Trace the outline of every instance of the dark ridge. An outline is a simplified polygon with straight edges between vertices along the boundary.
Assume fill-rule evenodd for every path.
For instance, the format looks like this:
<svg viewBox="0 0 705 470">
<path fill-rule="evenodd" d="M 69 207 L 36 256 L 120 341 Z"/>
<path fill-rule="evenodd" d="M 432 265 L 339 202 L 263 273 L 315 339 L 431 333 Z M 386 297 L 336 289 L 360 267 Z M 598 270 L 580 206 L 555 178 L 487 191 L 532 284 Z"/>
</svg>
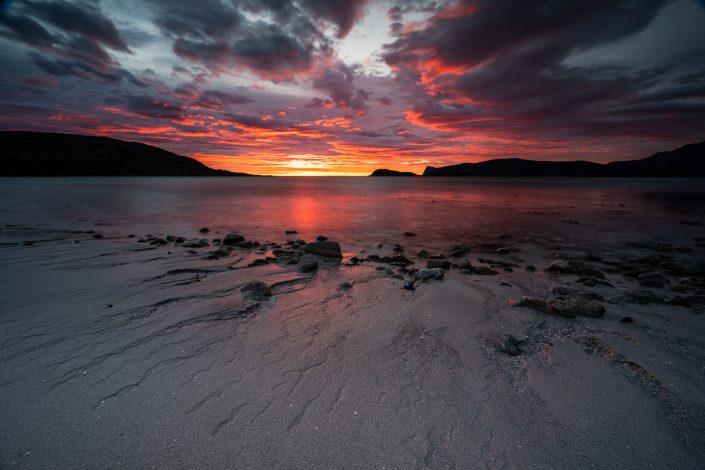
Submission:
<svg viewBox="0 0 705 470">
<path fill-rule="evenodd" d="M 386 169 L 377 169 L 372 172 L 369 176 L 382 176 L 386 177 L 391 176 L 419 176 L 412 172 L 404 172 Z"/>
<path fill-rule="evenodd" d="M 560 162 L 538 161 L 514 158 L 489 160 L 477 163 L 465 163 L 441 167 L 426 167 L 422 176 L 534 176 L 601 177 L 647 177 L 651 176 L 670 177 L 705 177 L 705 141 L 684 146 L 670 152 L 660 152 L 644 159 L 614 162 L 603 164 L 584 161 L 564 161 Z"/>
<path fill-rule="evenodd" d="M 112 138 L 69 134 L 17 131 L 2 131 L 0 135 L 0 147 L 3 151 L 2 165 L 0 171 L 0 176 L 254 176 L 244 173 L 235 173 L 223 170 L 213 169 L 191 158 L 178 155 L 156 147 L 140 143 L 128 142 Z"/>
</svg>

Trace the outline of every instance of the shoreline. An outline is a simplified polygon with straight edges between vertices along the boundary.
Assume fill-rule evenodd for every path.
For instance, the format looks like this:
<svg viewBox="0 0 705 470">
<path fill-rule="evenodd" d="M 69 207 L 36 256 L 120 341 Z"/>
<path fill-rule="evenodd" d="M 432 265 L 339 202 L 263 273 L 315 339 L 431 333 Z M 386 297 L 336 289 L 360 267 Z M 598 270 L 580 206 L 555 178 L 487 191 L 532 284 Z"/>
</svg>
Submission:
<svg viewBox="0 0 705 470">
<path fill-rule="evenodd" d="M 225 248 L 212 242 L 226 233 L 195 234 L 182 239 L 209 238 L 207 247 L 184 246 L 175 235 L 117 234 L 118 226 L 103 226 L 100 234 L 3 226 L 0 245 L 7 268 L 2 276 L 0 351 L 0 419 L 7 424 L 0 435 L 0 463 L 3 467 L 230 466 L 262 468 L 274 466 L 371 466 L 393 468 L 422 466 L 551 467 L 661 467 L 698 468 L 705 460 L 705 397 L 703 325 L 704 295 L 702 256 L 705 239 L 682 243 L 648 240 L 626 245 L 571 246 L 570 240 L 560 243 L 507 237 L 489 241 L 458 240 L 448 244 L 444 258 L 430 259 L 407 247 L 424 245 L 421 239 L 400 234 L 396 244 L 342 245 L 342 257 L 318 257 L 282 231 L 275 242 Z M 599 318 L 569 315 L 587 311 Z M 301 271 L 306 261 L 318 268 Z M 403 287 L 415 279 L 412 290 Z"/>
</svg>

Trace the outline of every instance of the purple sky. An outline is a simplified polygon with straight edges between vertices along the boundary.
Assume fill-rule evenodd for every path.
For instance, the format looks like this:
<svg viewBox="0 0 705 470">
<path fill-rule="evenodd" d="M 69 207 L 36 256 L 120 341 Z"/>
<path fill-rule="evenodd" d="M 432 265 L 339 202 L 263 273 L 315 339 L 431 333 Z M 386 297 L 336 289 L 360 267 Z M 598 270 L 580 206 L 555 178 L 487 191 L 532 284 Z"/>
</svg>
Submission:
<svg viewBox="0 0 705 470">
<path fill-rule="evenodd" d="M 205 0 L 194 2 L 164 0 L 42 1 L 0 1 L 0 127 L 5 130 L 38 130 L 102 135 L 148 143 L 197 158 L 214 167 L 265 174 L 366 174 L 378 167 L 421 172 L 425 166 L 507 157 L 606 161 L 639 157 L 705 139 L 705 3 L 692 0 L 451 1 Z"/>
</svg>

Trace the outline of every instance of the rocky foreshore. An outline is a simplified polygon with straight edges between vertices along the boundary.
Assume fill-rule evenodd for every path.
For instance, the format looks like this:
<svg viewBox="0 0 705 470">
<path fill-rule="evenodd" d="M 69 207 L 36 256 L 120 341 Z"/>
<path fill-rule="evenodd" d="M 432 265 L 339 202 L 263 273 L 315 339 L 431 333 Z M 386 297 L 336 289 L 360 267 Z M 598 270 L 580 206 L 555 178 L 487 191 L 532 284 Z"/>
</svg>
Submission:
<svg viewBox="0 0 705 470">
<path fill-rule="evenodd" d="M 474 461 L 486 466 L 558 466 L 594 462 L 596 466 L 698 468 L 705 457 L 705 422 L 703 314 L 705 310 L 705 238 L 695 237 L 688 243 L 646 239 L 579 247 L 497 235 L 495 239 L 449 241 L 442 250 L 412 232 L 400 232 L 397 240 L 353 245 L 321 234 L 306 241 L 292 227 L 258 241 L 236 231 L 221 232 L 204 226 L 182 234 L 121 234 L 116 231 L 54 230 L 7 226 L 0 229 L 5 270 L 0 339 L 0 420 L 9 424 L 1 434 L 0 465 L 38 467 L 50 461 L 63 468 L 79 462 L 158 466 L 162 454 L 189 465 L 298 466 L 308 463 L 329 466 L 377 461 L 381 467 L 460 466 Z M 59 447 L 58 433 L 95 437 L 68 452 Z M 47 416 L 51 426 L 35 427 L 30 416 Z M 196 444 L 204 462 L 189 450 Z M 562 435 L 562 445 L 546 437 Z M 361 445 L 370 455 L 356 455 Z"/>
</svg>

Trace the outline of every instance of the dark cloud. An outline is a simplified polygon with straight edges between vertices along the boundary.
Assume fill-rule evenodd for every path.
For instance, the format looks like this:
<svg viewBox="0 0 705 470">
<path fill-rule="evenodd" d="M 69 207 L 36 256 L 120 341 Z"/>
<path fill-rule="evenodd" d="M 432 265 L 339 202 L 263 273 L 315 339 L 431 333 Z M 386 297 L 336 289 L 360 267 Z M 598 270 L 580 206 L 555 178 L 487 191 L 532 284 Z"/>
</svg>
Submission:
<svg viewBox="0 0 705 470">
<path fill-rule="evenodd" d="M 201 0 L 197 2 L 186 1 L 156 0 L 148 0 L 155 12 L 154 21 L 164 34 L 172 38 L 182 38 L 194 40 L 204 40 L 213 41 L 219 39 L 225 39 L 235 32 L 236 28 L 242 23 L 243 19 L 234 2 L 225 2 L 218 0 Z"/>
<path fill-rule="evenodd" d="M 112 21 L 103 15 L 97 2 L 33 1 L 26 1 L 25 4 L 29 14 L 33 14 L 62 31 L 76 34 L 102 45 L 118 51 L 129 52 L 129 49 Z"/>
<path fill-rule="evenodd" d="M 674 135 L 676 121 L 683 135 L 692 134 L 697 127 L 705 124 L 705 116 L 678 111 L 672 100 L 702 97 L 700 87 L 672 89 L 664 93 L 649 93 L 650 89 L 667 80 L 669 67 L 631 72 L 623 67 L 570 67 L 564 62 L 572 53 L 619 40 L 642 30 L 653 20 L 666 2 L 661 0 L 603 2 L 587 1 L 561 1 L 548 3 L 528 0 L 482 1 L 456 5 L 454 10 L 442 11 L 429 21 L 427 27 L 404 34 L 385 48 L 385 61 L 398 69 L 398 80 L 411 90 L 416 99 L 408 117 L 417 124 L 436 129 L 467 132 L 479 131 L 528 138 L 590 138 L 601 134 L 633 136 Z M 664 117 L 656 108 L 640 107 L 641 115 L 625 113 L 625 107 L 648 100 L 659 101 L 674 110 L 673 121 L 659 130 L 653 124 Z"/>
<path fill-rule="evenodd" d="M 324 99 L 319 97 L 314 97 L 306 105 L 307 108 L 329 108 L 335 106 L 335 105 L 331 99 L 327 98 Z"/>
<path fill-rule="evenodd" d="M 340 61 L 335 67 L 326 70 L 324 76 L 313 81 L 313 88 L 327 93 L 330 101 L 338 108 L 349 109 L 353 110 L 357 114 L 365 114 L 368 108 L 367 101 L 370 97 L 370 93 L 363 89 L 355 87 L 354 82 L 356 72 L 354 67 L 348 65 Z M 318 99 L 318 103 L 327 104 L 325 100 Z M 315 101 L 308 106 L 314 105 Z"/>
<path fill-rule="evenodd" d="M 124 78 L 137 85 L 142 85 L 131 73 L 121 68 L 119 63 L 109 54 L 108 49 L 127 53 L 131 52 L 112 21 L 104 15 L 96 2 L 35 1 L 17 2 L 0 20 L 0 35 L 11 40 L 24 43 L 34 49 L 29 55 L 40 69 L 54 76 L 74 76 L 87 80 L 94 80 L 105 83 L 117 82 Z"/>
<path fill-rule="evenodd" d="M 116 84 L 120 82 L 124 79 L 136 86 L 141 87 L 145 87 L 144 83 L 130 72 L 124 69 L 110 65 L 100 64 L 95 68 L 91 63 L 78 60 L 64 59 L 59 59 L 53 60 L 47 58 L 43 55 L 32 53 L 30 55 L 39 69 L 48 74 L 57 77 L 62 77 L 71 76 L 90 81 L 95 81 L 101 83 L 109 83 Z"/>
<path fill-rule="evenodd" d="M 216 90 L 205 90 L 200 97 L 200 104 L 203 106 L 208 108 L 221 109 L 228 105 L 238 105 L 248 103 L 253 101 L 248 97 L 240 94 L 232 93 L 228 93 Z"/>
<path fill-rule="evenodd" d="M 150 4 L 154 15 L 154 20 L 164 34 L 173 41 L 173 49 L 178 56 L 190 62 L 203 65 L 210 71 L 217 74 L 248 69 L 263 78 L 274 81 L 290 80 L 310 70 L 318 63 L 328 60 L 333 55 L 332 40 L 328 38 L 322 28 L 329 24 L 336 27 L 338 38 L 346 35 L 364 11 L 366 0 L 335 2 L 324 0 L 244 0 L 240 2 L 229 2 L 218 0 L 207 0 L 203 2 L 174 2 L 162 0 L 150 0 Z"/>
<path fill-rule="evenodd" d="M 359 18 L 364 10 L 367 0 L 354 0 L 342 1 L 320 0 L 301 0 L 299 3 L 303 8 L 312 14 L 314 18 L 318 18 L 326 20 L 336 25 L 338 30 L 338 36 L 342 37 L 346 36 L 354 24 Z"/>
<path fill-rule="evenodd" d="M 128 111 L 141 116 L 158 119 L 179 119 L 183 117 L 187 108 L 183 105 L 175 101 L 161 99 L 144 95 L 131 95 L 124 99 L 119 101 Z"/>
<path fill-rule="evenodd" d="M 224 117 L 232 123 L 236 125 L 240 125 L 253 128 L 265 130 L 282 131 L 290 130 L 296 127 L 296 123 L 288 120 L 277 118 L 269 118 L 265 119 L 262 115 L 246 114 L 224 113 Z"/>
</svg>

